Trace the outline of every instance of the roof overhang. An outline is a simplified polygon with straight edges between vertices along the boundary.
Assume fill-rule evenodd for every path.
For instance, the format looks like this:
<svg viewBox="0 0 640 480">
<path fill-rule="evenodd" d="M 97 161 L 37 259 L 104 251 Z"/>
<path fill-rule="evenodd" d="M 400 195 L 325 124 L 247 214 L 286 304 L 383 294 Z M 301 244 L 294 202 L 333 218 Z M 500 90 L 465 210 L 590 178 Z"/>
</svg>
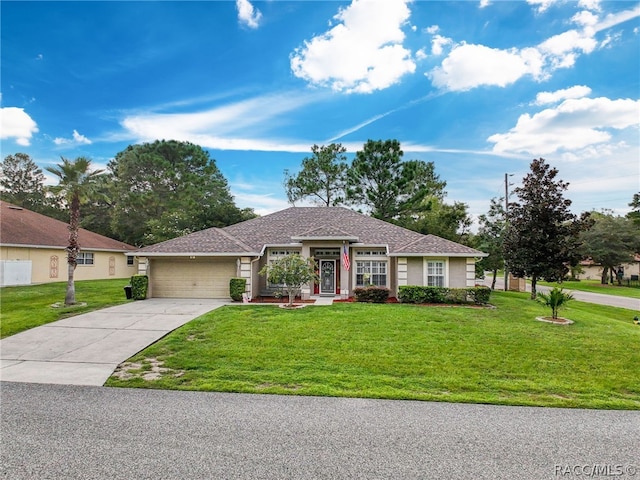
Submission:
<svg viewBox="0 0 640 480">
<path fill-rule="evenodd" d="M 389 253 L 388 256 L 393 257 L 449 257 L 466 258 L 487 257 L 490 255 L 484 252 L 462 253 L 433 253 L 435 252 L 427 253 L 396 253 Z"/>
<path fill-rule="evenodd" d="M 43 245 L 21 244 L 0 243 L 0 247 L 23 248 L 45 249 L 62 250 L 66 250 L 67 246 Z M 122 249 L 116 249 L 100 248 L 84 247 L 80 246 L 80 251 L 89 252 L 115 252 L 127 254 L 127 252 L 131 252 L 136 250 Z"/>
<path fill-rule="evenodd" d="M 358 242 L 360 237 L 352 236 L 337 236 L 322 235 L 318 236 L 292 236 L 291 239 L 295 241 L 341 241 Z"/>
<path fill-rule="evenodd" d="M 151 252 L 135 251 L 126 253 L 126 256 L 141 257 L 198 257 L 202 258 L 209 257 L 243 257 L 260 256 L 261 254 L 257 252 L 206 252 L 208 253 L 200 252 Z"/>
</svg>

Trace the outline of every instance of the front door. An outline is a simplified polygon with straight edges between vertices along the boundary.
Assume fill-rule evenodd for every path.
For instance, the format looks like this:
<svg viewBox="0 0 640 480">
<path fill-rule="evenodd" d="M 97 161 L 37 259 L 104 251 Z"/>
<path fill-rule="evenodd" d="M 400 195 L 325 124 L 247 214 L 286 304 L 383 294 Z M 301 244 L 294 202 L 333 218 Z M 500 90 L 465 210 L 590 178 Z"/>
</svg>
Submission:
<svg viewBox="0 0 640 480">
<path fill-rule="evenodd" d="M 320 294 L 335 294 L 335 260 L 320 260 L 319 264 L 320 272 Z"/>
</svg>

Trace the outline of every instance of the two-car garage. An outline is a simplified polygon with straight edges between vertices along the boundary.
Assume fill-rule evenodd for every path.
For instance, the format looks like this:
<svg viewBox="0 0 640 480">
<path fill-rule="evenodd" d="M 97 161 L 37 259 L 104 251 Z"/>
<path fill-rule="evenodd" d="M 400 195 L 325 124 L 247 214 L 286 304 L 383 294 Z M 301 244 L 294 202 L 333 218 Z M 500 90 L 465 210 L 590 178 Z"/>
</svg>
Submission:
<svg viewBox="0 0 640 480">
<path fill-rule="evenodd" d="M 237 260 L 233 258 L 207 258 L 199 257 L 195 258 L 185 257 L 156 258 L 151 259 L 149 267 L 149 273 L 152 297 L 161 298 L 211 298 L 230 299 L 229 280 L 237 275 Z"/>
</svg>

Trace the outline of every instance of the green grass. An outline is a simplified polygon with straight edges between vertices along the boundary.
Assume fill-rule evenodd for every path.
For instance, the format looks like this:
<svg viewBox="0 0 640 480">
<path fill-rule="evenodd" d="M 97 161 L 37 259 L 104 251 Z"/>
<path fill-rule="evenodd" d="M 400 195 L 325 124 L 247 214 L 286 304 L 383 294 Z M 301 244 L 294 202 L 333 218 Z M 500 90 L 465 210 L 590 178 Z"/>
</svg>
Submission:
<svg viewBox="0 0 640 480">
<path fill-rule="evenodd" d="M 535 316 L 550 315 L 544 307 L 527 299 L 528 293 L 497 292 L 491 297 L 496 309 L 481 309 L 401 305 L 335 304 L 330 307 L 309 307 L 291 312 L 271 306 L 230 306 L 221 308 L 192 321 L 129 360 L 138 364 L 130 370 L 128 380 L 113 375 L 106 384 L 112 386 L 214 391 L 403 399 L 521 405 L 623 409 L 640 409 L 640 328 L 632 323 L 633 311 L 573 301 L 560 314 L 575 321 L 571 326 L 560 326 L 534 321 Z M 144 380 L 143 375 L 159 364 L 165 369 L 156 380 Z"/>
<path fill-rule="evenodd" d="M 542 285 L 562 287 L 567 290 L 573 290 L 612 295 L 630 298 L 636 298 L 640 299 L 640 289 L 615 285 L 602 285 L 599 280 L 582 280 L 580 281 L 563 281 L 562 283 L 540 282 L 538 283 Z"/>
<path fill-rule="evenodd" d="M 56 308 L 51 308 L 52 304 L 59 303 L 63 304 L 66 291 L 66 282 L 44 284 L 27 286 L 6 287 L 0 288 L 0 338 L 15 334 L 25 330 L 71 316 L 102 308 L 127 302 L 123 288 L 128 283 L 128 279 L 112 279 L 108 280 L 80 281 L 75 282 L 76 294 L 76 301 L 87 305 Z"/>
</svg>

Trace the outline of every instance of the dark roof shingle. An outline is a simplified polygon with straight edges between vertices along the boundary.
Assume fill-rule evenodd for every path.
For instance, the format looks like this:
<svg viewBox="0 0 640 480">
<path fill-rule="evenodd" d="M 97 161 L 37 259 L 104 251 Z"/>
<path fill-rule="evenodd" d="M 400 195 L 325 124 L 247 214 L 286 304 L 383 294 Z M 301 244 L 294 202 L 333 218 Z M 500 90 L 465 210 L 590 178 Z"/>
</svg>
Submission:
<svg viewBox="0 0 640 480">
<path fill-rule="evenodd" d="M 139 254 L 150 253 L 176 254 L 197 253 L 211 254 L 216 253 L 244 254 L 261 252 L 265 245 L 288 245 L 302 238 L 319 238 L 323 237 L 356 239 L 360 243 L 368 245 L 388 245 L 390 254 L 405 254 L 409 255 L 428 254 L 482 256 L 482 252 L 460 244 L 432 235 L 424 235 L 372 217 L 367 216 L 343 207 L 292 207 L 287 209 L 219 229 L 215 228 L 208 229 L 141 249 Z"/>
<path fill-rule="evenodd" d="M 44 247 L 64 248 L 68 247 L 68 224 L 44 215 L 1 201 L 0 206 L 0 243 L 4 245 L 18 245 Z M 79 229 L 78 243 L 82 249 L 108 250 L 125 252 L 135 250 L 134 246 L 130 245 L 84 229 Z"/>
</svg>

